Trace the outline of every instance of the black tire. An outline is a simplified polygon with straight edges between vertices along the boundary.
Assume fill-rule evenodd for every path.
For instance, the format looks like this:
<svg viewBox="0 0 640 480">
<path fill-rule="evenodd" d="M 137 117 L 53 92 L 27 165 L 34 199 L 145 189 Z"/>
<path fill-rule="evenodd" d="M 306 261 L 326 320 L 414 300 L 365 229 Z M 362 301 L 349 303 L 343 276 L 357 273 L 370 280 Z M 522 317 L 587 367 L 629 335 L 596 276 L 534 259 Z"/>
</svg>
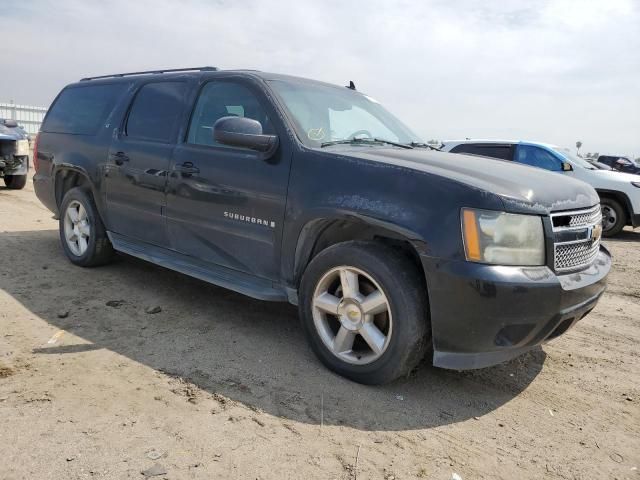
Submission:
<svg viewBox="0 0 640 480">
<path fill-rule="evenodd" d="M 339 374 L 359 383 L 376 385 L 389 382 L 411 372 L 423 358 L 430 344 L 430 327 L 426 288 L 423 274 L 409 258 L 402 252 L 375 242 L 349 241 L 329 247 L 314 258 L 305 270 L 301 283 L 299 301 L 299 313 L 306 336 L 313 350 L 325 366 Z M 381 288 L 388 300 L 393 322 L 392 334 L 386 349 L 379 358 L 370 363 L 362 365 L 353 364 L 340 359 L 329 350 L 322 340 L 315 326 L 312 309 L 313 297 L 317 284 L 326 273 L 338 266 L 355 267 L 370 276 Z"/>
<path fill-rule="evenodd" d="M 71 262 L 79 266 L 86 267 L 92 267 L 102 265 L 110 262 L 114 256 L 114 251 L 106 233 L 104 225 L 100 217 L 90 192 L 80 187 L 71 188 L 64 196 L 60 208 L 59 231 L 60 239 L 65 253 Z M 82 255 L 76 255 L 71 249 L 68 244 L 65 236 L 64 225 L 65 217 L 69 204 L 74 201 L 79 202 L 87 213 L 87 218 L 91 233 L 89 237 L 87 249 Z"/>
<path fill-rule="evenodd" d="M 620 233 L 627 223 L 627 217 L 626 212 L 622 205 L 616 200 L 609 198 L 601 198 L 601 208 L 603 208 L 603 216 L 607 209 L 611 209 L 615 216 L 615 222 L 609 225 L 605 218 L 603 218 L 603 231 L 602 235 L 605 237 L 612 237 Z M 614 218 L 613 216 L 609 218 Z"/>
<path fill-rule="evenodd" d="M 27 180 L 27 175 L 4 175 L 4 182 L 7 188 L 16 190 L 24 188 L 26 184 Z"/>
</svg>

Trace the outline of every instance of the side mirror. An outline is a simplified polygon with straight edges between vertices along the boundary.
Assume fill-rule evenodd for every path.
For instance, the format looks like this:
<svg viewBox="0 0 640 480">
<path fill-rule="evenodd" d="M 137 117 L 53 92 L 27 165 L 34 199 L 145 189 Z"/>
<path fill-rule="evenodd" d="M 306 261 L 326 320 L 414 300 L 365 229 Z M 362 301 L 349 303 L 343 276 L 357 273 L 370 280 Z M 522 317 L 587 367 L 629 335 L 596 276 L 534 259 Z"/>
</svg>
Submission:
<svg viewBox="0 0 640 480">
<path fill-rule="evenodd" d="M 564 172 L 573 171 L 573 169 L 572 165 L 568 162 L 562 162 L 562 171 Z"/>
<path fill-rule="evenodd" d="M 14 128 L 18 127 L 18 124 L 16 120 L 12 119 L 5 119 L 3 122 L 6 127 L 10 128 Z"/>
<path fill-rule="evenodd" d="M 262 126 L 260 122 L 246 117 L 228 116 L 217 120 L 213 126 L 213 137 L 216 142 L 229 146 L 249 148 L 249 149 L 265 153 L 273 153 L 278 145 L 278 137 L 275 135 L 267 135 L 263 134 Z"/>
</svg>

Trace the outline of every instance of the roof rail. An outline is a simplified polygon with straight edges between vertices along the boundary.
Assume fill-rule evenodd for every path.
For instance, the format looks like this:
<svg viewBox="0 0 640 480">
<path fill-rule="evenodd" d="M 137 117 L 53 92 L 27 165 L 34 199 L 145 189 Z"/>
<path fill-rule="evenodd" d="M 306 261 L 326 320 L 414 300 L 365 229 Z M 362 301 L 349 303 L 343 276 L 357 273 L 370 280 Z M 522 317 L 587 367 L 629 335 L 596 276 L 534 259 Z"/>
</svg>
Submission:
<svg viewBox="0 0 640 480">
<path fill-rule="evenodd" d="M 217 71 L 218 69 L 216 67 L 207 66 L 203 67 L 197 67 L 185 68 L 171 69 L 155 70 L 135 72 L 114 74 L 108 75 L 99 76 L 82 78 L 80 81 L 87 81 L 99 79 L 110 78 L 117 78 L 121 77 L 138 75 L 151 74 L 159 74 L 179 72 L 196 71 Z"/>
</svg>

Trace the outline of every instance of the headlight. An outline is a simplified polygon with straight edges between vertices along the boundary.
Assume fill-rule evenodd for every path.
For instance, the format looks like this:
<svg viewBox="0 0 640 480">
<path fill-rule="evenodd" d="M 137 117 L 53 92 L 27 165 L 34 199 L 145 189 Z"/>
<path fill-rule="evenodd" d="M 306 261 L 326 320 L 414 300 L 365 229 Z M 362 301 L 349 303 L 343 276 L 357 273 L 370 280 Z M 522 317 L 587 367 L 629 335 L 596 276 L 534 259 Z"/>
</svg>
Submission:
<svg viewBox="0 0 640 480">
<path fill-rule="evenodd" d="M 28 140 L 18 140 L 16 143 L 16 151 L 15 155 L 20 156 L 25 156 L 29 154 L 29 144 Z"/>
<path fill-rule="evenodd" d="M 475 262 L 502 265 L 532 266 L 545 264 L 545 248 L 543 227 L 541 217 L 532 215 L 521 215 L 495 211 L 469 209 L 465 208 L 462 212 L 462 221 L 465 252 L 467 260 Z"/>
<path fill-rule="evenodd" d="M 633 186 L 640 188 L 640 182 L 631 182 Z"/>
</svg>

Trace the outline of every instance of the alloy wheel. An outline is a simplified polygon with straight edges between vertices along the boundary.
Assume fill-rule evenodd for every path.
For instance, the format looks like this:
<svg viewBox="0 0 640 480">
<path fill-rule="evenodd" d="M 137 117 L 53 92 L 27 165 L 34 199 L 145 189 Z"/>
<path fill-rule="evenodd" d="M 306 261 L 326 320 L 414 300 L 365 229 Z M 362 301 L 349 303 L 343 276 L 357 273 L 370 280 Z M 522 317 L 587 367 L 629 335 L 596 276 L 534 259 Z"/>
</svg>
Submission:
<svg viewBox="0 0 640 480">
<path fill-rule="evenodd" d="M 339 266 L 328 271 L 319 281 L 314 292 L 312 304 L 312 313 L 315 327 L 323 343 L 333 355 L 348 363 L 361 365 L 371 363 L 380 358 L 388 348 L 392 333 L 393 321 L 389 302 L 383 290 L 373 278 L 361 270 L 350 266 Z"/>
<path fill-rule="evenodd" d="M 64 218 L 64 233 L 67 244 L 71 252 L 76 256 L 82 256 L 86 251 L 88 247 L 91 234 L 91 229 L 86 209 L 78 200 L 72 200 L 67 207 Z"/>
<path fill-rule="evenodd" d="M 608 205 L 601 206 L 603 230 L 608 231 L 615 227 L 618 220 L 616 211 Z"/>
</svg>

